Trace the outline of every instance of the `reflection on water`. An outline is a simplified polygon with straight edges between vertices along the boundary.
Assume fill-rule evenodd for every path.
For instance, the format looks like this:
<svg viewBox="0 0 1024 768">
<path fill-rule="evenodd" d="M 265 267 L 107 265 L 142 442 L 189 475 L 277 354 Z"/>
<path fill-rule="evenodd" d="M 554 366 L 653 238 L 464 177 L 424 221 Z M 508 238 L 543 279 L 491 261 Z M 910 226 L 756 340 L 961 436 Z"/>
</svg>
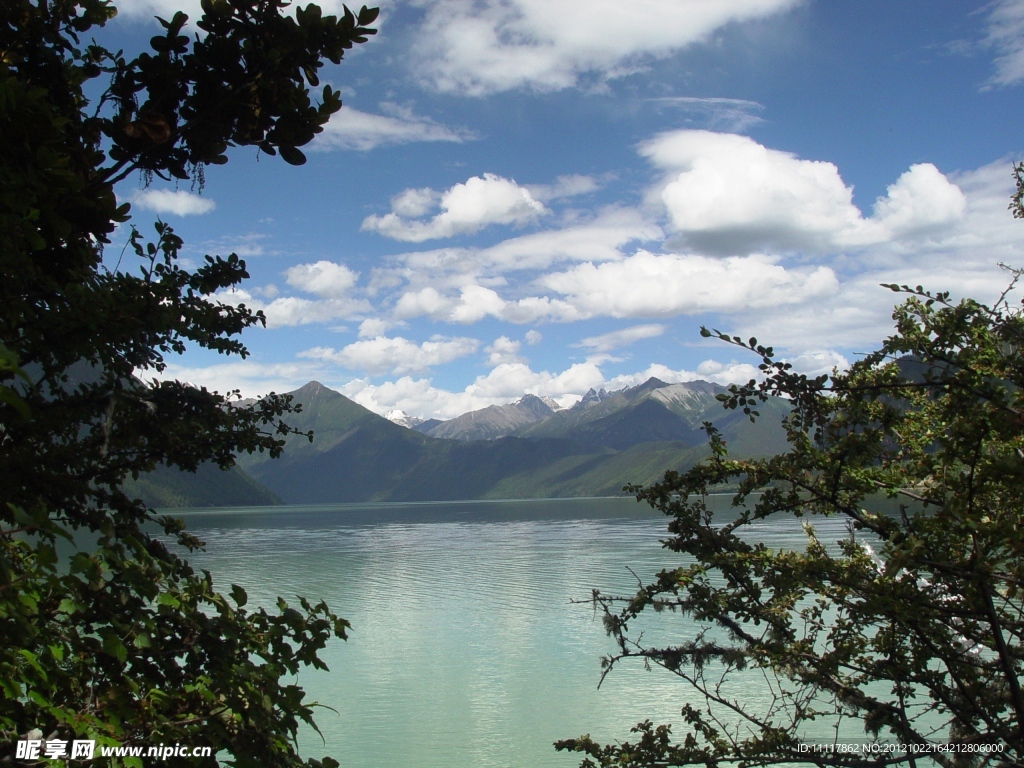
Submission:
<svg viewBox="0 0 1024 768">
<path fill-rule="evenodd" d="M 304 734 L 300 744 L 303 754 L 335 756 L 345 768 L 392 766 L 462 768 L 576 766 L 579 758 L 553 751 L 552 741 L 588 733 L 603 741 L 628 738 L 628 728 L 640 720 L 676 721 L 687 690 L 670 674 L 636 665 L 617 669 L 598 691 L 601 656 L 615 650 L 590 606 L 571 602 L 588 599 L 593 588 L 626 594 L 663 568 L 679 565 L 678 558 L 658 545 L 665 534 L 665 518 L 629 499 L 331 506 L 205 511 L 187 515 L 188 526 L 207 542 L 206 551 L 189 557 L 195 565 L 210 570 L 220 590 L 236 582 L 248 591 L 252 604 L 272 605 L 277 596 L 322 599 L 354 625 L 349 642 L 334 642 L 323 654 L 331 672 L 307 672 L 300 678 L 310 697 L 338 711 L 322 710 L 318 720 L 327 746 L 313 733 Z M 802 547 L 805 540 L 798 526 L 783 531 L 764 527 L 762 539 L 772 547 Z M 644 637 L 653 641 L 687 631 L 678 619 L 660 616 Z M 818 527 L 823 541 L 843 536 L 840 522 Z M 755 680 L 744 696 L 759 696 Z"/>
</svg>

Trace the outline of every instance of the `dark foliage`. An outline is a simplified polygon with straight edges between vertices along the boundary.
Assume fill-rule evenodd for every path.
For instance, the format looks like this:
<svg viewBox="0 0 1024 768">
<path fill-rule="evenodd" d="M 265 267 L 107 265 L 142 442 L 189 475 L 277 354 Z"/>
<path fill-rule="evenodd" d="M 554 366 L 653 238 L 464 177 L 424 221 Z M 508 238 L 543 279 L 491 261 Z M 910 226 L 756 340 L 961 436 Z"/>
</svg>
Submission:
<svg viewBox="0 0 1024 768">
<path fill-rule="evenodd" d="M 160 465 L 193 470 L 205 463 L 228 468 L 239 451 L 280 452 L 289 399 L 273 395 L 245 408 L 232 405 L 231 397 L 175 382 L 143 382 L 138 376 L 163 369 L 166 356 L 193 344 L 233 356 L 247 354 L 237 334 L 265 318 L 247 308 L 220 303 L 214 295 L 248 277 L 238 256 L 210 256 L 191 273 L 177 265 L 180 238 L 158 221 L 153 243 L 133 229 L 120 270 L 107 270 L 102 252 L 117 224 L 128 221 L 128 205 L 118 206 L 112 185 L 132 173 L 202 182 L 205 166 L 226 163 L 229 146 L 253 146 L 294 164 L 304 161 L 300 150 L 341 106 L 337 93 L 324 87 L 317 105 L 308 96 L 323 60 L 339 62 L 345 50 L 371 36 L 375 9 L 326 17 L 313 5 L 289 15 L 282 0 L 204 0 L 200 37 L 187 37 L 184 13 L 162 22 L 165 33 L 150 40 L 151 51 L 130 59 L 82 39 L 116 14 L 110 0 L 6 0 L 0 7 L 0 350 L 0 672 L 0 760 L 10 759 L 16 740 L 32 730 L 52 739 L 94 738 L 100 744 L 182 744 L 210 746 L 222 762 L 243 766 L 300 765 L 293 741 L 300 722 L 312 722 L 313 709 L 299 686 L 281 681 L 304 665 L 322 666 L 317 654 L 331 637 L 344 637 L 348 625 L 322 604 L 249 610 L 243 589 L 232 586 L 229 598 L 216 591 L 209 573 L 196 573 L 164 543 L 169 537 L 188 548 L 200 545 L 173 519 L 156 516 L 123 490 L 123 483 Z"/>
</svg>

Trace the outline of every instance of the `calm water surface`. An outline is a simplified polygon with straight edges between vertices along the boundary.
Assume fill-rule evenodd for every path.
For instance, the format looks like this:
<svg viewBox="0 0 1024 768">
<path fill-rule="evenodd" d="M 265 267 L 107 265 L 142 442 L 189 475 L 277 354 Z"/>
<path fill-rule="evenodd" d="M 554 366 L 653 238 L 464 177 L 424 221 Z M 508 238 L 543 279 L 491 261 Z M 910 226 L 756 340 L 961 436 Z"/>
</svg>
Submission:
<svg viewBox="0 0 1024 768">
<path fill-rule="evenodd" d="M 659 723 L 676 721 L 688 691 L 672 674 L 634 664 L 617 668 L 598 690 L 601 657 L 615 650 L 590 605 L 572 602 L 588 599 L 593 589 L 629 594 L 661 569 L 679 565 L 678 557 L 660 547 L 667 519 L 630 499 L 319 506 L 198 511 L 185 515 L 189 527 L 208 543 L 205 552 L 189 556 L 195 565 L 210 570 L 222 592 L 235 582 L 247 590 L 251 604 L 272 605 L 279 595 L 294 603 L 295 594 L 323 600 L 354 625 L 349 641 L 332 643 L 323 654 L 331 672 L 304 672 L 300 679 L 311 699 L 328 706 L 317 718 L 327 745 L 313 732 L 303 734 L 299 747 L 308 756 L 332 755 L 346 768 L 538 768 L 579 765 L 578 757 L 553 751 L 552 741 L 588 733 L 603 741 L 628 738 L 629 727 L 646 718 Z M 763 529 L 758 535 L 771 547 L 802 547 L 806 541 L 798 526 L 783 530 Z M 646 639 L 687 636 L 688 629 L 678 618 L 661 616 L 647 630 Z M 765 694 L 755 679 L 736 692 L 749 700 Z M 823 541 L 844 535 L 837 521 L 835 531 L 818 529 Z"/>
</svg>

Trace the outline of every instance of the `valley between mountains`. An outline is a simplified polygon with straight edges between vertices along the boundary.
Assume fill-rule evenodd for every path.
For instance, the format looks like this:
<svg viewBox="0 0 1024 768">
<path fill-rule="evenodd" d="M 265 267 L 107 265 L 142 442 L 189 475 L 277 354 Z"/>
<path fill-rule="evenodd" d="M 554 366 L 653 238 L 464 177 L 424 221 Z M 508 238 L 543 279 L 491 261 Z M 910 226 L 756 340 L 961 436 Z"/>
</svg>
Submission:
<svg viewBox="0 0 1024 768">
<path fill-rule="evenodd" d="M 621 495 L 624 484 L 657 482 L 667 470 L 684 470 L 709 455 L 702 423 L 710 420 L 721 432 L 733 456 L 769 456 L 787 448 L 780 420 L 789 411 L 787 402 L 775 399 L 759 406 L 760 417 L 753 424 L 743 412 L 726 410 L 715 397 L 726 389 L 704 381 L 670 384 L 653 378 L 638 386 L 610 393 L 591 391 L 572 407 L 559 410 L 554 402 L 528 394 L 515 403 L 474 411 L 448 421 L 419 422 L 400 414 L 388 414 L 401 424 L 378 415 L 315 381 L 291 393 L 302 411 L 287 418 L 291 427 L 315 433 L 312 442 L 302 436 L 290 436 L 280 459 L 242 454 L 235 469 L 225 472 L 208 465 L 194 475 L 161 467 L 137 481 L 133 490 L 153 507 L 239 506 L 390 501 L 428 501 Z"/>
</svg>

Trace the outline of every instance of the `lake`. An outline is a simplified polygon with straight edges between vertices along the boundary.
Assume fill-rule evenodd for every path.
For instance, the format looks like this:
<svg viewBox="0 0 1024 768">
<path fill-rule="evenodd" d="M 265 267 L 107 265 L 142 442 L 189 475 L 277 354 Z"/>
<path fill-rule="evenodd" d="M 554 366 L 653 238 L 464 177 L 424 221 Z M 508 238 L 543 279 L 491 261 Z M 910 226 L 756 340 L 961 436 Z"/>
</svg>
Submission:
<svg viewBox="0 0 1024 768">
<path fill-rule="evenodd" d="M 323 655 L 331 672 L 308 671 L 299 678 L 311 698 L 338 711 L 322 710 L 318 720 L 327 746 L 311 731 L 302 735 L 299 748 L 307 756 L 332 755 L 345 768 L 553 768 L 578 766 L 579 757 L 554 751 L 552 741 L 588 733 L 602 742 L 628 738 L 629 727 L 647 718 L 657 723 L 676 721 L 689 690 L 671 674 L 630 663 L 615 670 L 598 690 L 601 657 L 615 650 L 590 604 L 584 604 L 594 588 L 626 595 L 663 568 L 678 566 L 679 557 L 661 548 L 667 519 L 630 498 L 412 504 L 377 504 L 201 510 L 184 513 L 189 528 L 207 542 L 206 551 L 188 556 L 193 565 L 210 570 L 221 592 L 237 582 L 247 590 L 251 603 L 271 606 L 279 595 L 292 602 L 297 594 L 324 601 L 354 625 L 349 641 L 330 644 Z M 773 548 L 801 548 L 806 541 L 798 525 L 783 530 L 764 526 L 756 535 Z M 660 615 L 644 638 L 679 637 L 687 630 L 678 617 Z M 823 542 L 843 537 L 842 522 L 835 520 L 817 526 Z M 753 680 L 745 697 L 762 695 Z"/>
</svg>

